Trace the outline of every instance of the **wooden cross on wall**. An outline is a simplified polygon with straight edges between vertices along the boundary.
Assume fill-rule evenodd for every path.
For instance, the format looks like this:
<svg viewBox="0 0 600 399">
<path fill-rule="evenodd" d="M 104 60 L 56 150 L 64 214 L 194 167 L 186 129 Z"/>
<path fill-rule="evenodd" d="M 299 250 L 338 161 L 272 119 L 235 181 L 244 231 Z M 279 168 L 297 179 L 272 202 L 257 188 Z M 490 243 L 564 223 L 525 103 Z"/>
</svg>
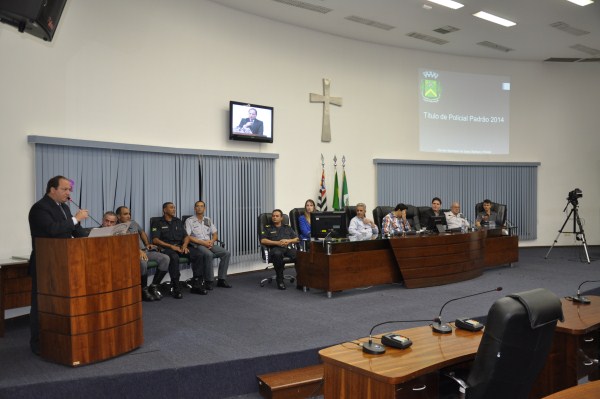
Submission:
<svg viewBox="0 0 600 399">
<path fill-rule="evenodd" d="M 323 112 L 322 133 L 321 142 L 331 142 L 330 110 L 330 104 L 342 106 L 342 97 L 330 97 L 330 80 L 325 78 L 323 80 L 323 95 L 312 93 L 310 93 L 310 102 L 323 102 Z"/>
</svg>

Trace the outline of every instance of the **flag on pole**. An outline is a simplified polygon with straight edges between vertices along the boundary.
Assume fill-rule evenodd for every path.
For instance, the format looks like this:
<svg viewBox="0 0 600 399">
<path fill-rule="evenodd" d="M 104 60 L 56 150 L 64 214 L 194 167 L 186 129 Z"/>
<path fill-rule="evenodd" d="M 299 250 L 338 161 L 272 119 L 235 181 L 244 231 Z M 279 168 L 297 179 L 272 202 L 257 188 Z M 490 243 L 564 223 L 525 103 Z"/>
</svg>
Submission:
<svg viewBox="0 0 600 399">
<path fill-rule="evenodd" d="M 349 199 L 348 188 L 346 175 L 345 168 L 343 168 L 343 174 L 342 193 L 342 204 L 345 208 L 345 206 L 350 206 Z"/>
<path fill-rule="evenodd" d="M 339 198 L 339 194 L 338 176 L 337 169 L 336 167 L 335 172 L 334 189 L 333 204 L 332 204 L 334 211 L 337 211 L 341 209 L 340 207 Z"/>
<path fill-rule="evenodd" d="M 322 173 L 317 202 L 317 207 L 319 211 L 326 211 L 328 210 L 327 205 L 326 188 L 325 183 L 324 162 L 324 158 L 322 154 L 321 153 L 322 167 Z"/>
</svg>

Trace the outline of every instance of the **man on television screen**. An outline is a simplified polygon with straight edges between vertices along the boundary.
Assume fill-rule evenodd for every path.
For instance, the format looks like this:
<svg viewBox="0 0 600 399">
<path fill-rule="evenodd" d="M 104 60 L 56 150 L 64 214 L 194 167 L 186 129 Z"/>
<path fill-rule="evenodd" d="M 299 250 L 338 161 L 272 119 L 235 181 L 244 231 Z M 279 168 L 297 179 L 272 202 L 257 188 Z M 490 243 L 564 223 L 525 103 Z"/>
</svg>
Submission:
<svg viewBox="0 0 600 399">
<path fill-rule="evenodd" d="M 263 135 L 263 122 L 257 119 L 256 118 L 257 114 L 257 110 L 254 108 L 250 108 L 248 111 L 248 118 L 242 118 L 237 128 L 242 132 L 246 133 L 250 133 L 258 135 Z"/>
</svg>

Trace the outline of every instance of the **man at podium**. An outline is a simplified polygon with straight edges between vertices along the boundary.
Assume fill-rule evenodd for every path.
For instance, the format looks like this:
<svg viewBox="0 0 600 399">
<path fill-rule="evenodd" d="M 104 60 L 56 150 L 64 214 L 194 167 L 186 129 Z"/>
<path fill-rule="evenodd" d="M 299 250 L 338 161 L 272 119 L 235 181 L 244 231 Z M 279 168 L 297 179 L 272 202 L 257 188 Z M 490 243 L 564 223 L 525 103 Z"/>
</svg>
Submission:
<svg viewBox="0 0 600 399">
<path fill-rule="evenodd" d="M 29 213 L 29 223 L 32 240 L 32 252 L 30 257 L 29 272 L 32 278 L 32 289 L 30 317 L 30 327 L 31 331 L 30 346 L 32 351 L 37 355 L 40 351 L 38 309 L 35 246 L 35 238 L 62 238 L 83 237 L 87 236 L 87 232 L 82 228 L 80 222 L 88 217 L 88 211 L 84 209 L 79 209 L 74 217 L 65 203 L 70 200 L 72 188 L 70 180 L 63 176 L 58 175 L 48 180 L 45 196 L 32 206 Z"/>
</svg>

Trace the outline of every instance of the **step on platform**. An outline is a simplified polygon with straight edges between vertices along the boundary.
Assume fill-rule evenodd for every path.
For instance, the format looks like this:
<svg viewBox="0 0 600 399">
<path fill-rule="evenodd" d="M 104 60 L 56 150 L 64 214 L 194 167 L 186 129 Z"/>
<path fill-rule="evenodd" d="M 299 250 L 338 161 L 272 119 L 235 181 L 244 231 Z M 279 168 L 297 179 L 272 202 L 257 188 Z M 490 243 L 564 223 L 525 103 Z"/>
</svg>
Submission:
<svg viewBox="0 0 600 399">
<path fill-rule="evenodd" d="M 296 369 L 266 374 L 257 376 L 259 387 L 259 392 L 265 399 L 302 399 L 309 398 L 323 394 L 323 364 Z"/>
</svg>

